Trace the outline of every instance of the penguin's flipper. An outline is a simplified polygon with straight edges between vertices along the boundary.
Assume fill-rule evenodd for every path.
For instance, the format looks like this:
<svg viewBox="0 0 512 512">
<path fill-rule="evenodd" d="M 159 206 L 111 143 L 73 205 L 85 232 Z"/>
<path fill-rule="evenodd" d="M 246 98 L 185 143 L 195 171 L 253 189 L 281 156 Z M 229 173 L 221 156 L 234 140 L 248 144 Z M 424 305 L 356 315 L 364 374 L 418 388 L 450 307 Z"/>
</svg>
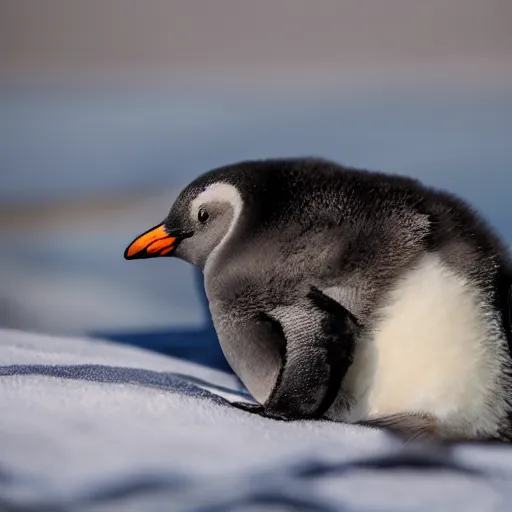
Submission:
<svg viewBox="0 0 512 512">
<path fill-rule="evenodd" d="M 267 418 L 276 419 L 284 421 L 288 421 L 289 419 L 288 417 L 266 410 L 264 406 L 260 404 L 255 403 L 239 402 L 232 402 L 231 404 L 232 406 L 241 410 Z"/>
<path fill-rule="evenodd" d="M 435 438 L 437 426 L 435 419 L 431 416 L 426 414 L 412 413 L 396 413 L 361 421 L 356 424 L 376 428 L 382 428 L 390 431 L 403 438 L 406 438 L 408 442 L 414 440 Z"/>
<path fill-rule="evenodd" d="M 353 315 L 342 306 L 313 286 L 302 303 L 293 306 L 281 308 L 272 312 L 272 317 L 281 324 L 286 340 L 286 349 L 283 366 L 273 390 L 264 405 L 267 415 L 283 415 L 290 419 L 321 418 L 330 407 L 339 393 L 341 383 L 353 359 L 356 337 L 359 331 L 359 325 Z"/>
</svg>

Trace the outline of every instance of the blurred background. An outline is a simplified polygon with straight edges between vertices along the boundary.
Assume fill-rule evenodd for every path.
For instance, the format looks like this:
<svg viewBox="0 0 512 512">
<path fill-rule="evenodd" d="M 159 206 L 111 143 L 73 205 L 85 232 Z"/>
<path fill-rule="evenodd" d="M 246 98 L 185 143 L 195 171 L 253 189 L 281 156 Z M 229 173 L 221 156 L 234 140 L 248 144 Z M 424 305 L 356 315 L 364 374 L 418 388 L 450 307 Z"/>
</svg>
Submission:
<svg viewBox="0 0 512 512">
<path fill-rule="evenodd" d="M 349 165 L 414 176 L 431 185 L 448 188 L 470 200 L 512 244 L 512 1 L 504 0 L 271 0 L 0 0 L 0 236 L 0 326 L 51 333 L 100 336 L 135 344 L 220 367 L 226 367 L 208 317 L 200 276 L 186 263 L 171 260 L 123 261 L 123 250 L 133 237 L 163 219 L 180 189 L 204 170 L 241 159 L 280 156 L 323 156 Z"/>
</svg>

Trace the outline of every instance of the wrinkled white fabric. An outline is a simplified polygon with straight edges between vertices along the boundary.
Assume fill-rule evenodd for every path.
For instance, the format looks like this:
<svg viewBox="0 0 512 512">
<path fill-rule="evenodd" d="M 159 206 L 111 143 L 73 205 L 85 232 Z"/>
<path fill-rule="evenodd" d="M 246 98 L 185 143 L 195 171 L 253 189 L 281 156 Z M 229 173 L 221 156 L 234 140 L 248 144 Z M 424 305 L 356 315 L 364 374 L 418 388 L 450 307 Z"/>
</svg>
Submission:
<svg viewBox="0 0 512 512">
<path fill-rule="evenodd" d="M 87 339 L 70 339 L 5 330 L 0 332 L 0 510 L 150 511 L 155 510 L 285 510 L 301 506 L 305 510 L 391 510 L 395 511 L 512 510 L 512 448 L 501 445 L 461 445 L 450 447 L 416 444 L 406 446 L 384 432 L 329 422 L 283 422 L 265 419 L 229 406 L 229 400 L 246 399 L 233 376 L 139 349 Z"/>
</svg>

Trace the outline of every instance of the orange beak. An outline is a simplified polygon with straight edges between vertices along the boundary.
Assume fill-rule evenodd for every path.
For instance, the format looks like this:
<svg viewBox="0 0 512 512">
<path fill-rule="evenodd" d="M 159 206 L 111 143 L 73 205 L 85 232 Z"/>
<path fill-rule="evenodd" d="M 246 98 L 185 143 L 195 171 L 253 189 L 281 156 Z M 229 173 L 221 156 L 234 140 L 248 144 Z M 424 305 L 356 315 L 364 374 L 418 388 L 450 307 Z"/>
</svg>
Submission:
<svg viewBox="0 0 512 512">
<path fill-rule="evenodd" d="M 124 253 L 124 258 L 128 260 L 135 259 L 141 259 L 158 257 L 170 255 L 176 247 L 180 241 L 179 237 L 175 237 L 168 234 L 164 227 L 163 222 L 136 238 L 127 248 Z"/>
</svg>

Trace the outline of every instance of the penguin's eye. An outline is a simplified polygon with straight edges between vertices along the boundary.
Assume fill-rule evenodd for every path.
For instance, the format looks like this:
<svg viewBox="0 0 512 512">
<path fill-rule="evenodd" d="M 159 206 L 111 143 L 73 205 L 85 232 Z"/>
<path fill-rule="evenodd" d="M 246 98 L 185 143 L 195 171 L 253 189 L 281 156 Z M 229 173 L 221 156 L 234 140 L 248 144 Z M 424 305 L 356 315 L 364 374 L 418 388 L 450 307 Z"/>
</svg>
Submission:
<svg viewBox="0 0 512 512">
<path fill-rule="evenodd" d="M 208 220 L 209 216 L 208 212 L 205 210 L 206 209 L 200 208 L 198 212 L 198 218 L 199 222 L 204 223 Z"/>
</svg>

